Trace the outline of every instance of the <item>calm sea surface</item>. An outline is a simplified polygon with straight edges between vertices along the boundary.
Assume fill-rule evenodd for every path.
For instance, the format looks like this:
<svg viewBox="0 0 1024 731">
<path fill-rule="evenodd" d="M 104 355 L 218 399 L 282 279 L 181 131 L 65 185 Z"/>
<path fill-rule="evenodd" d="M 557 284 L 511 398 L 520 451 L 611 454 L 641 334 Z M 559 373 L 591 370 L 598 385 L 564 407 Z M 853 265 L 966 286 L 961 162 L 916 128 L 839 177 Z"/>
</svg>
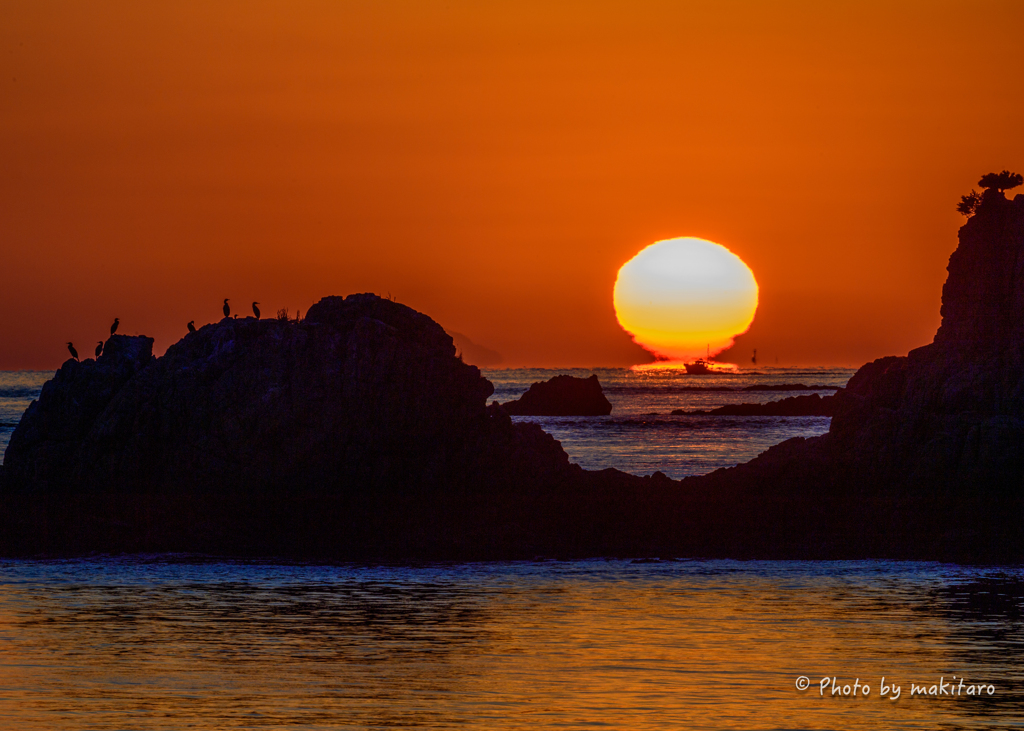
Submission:
<svg viewBox="0 0 1024 731">
<path fill-rule="evenodd" d="M 987 729 L 1024 727 L 1024 568 L 881 562 L 577 561 L 404 566 L 294 565 L 163 555 L 62 560 L 0 560 L 0 729 L 514 729 Z M 538 419 L 585 468 L 615 467 L 638 473 L 698 474 L 745 460 L 784 438 L 827 431 L 827 418 L 672 417 L 669 412 L 802 394 L 738 390 L 750 385 L 795 383 L 842 386 L 853 372 L 833 369 L 780 369 L 713 377 L 609 369 L 596 371 L 614 408 L 611 417 Z M 0 450 L 5 448 L 11 429 L 50 373 L 0 373 Z M 487 371 L 502 402 L 557 371 Z M 911 695 L 913 685 L 939 689 L 947 695 Z M 841 694 L 820 687 L 823 677 L 835 677 Z M 807 691 L 795 687 L 801 675 L 810 681 Z"/>
<path fill-rule="evenodd" d="M 616 468 L 636 474 L 650 474 L 658 470 L 676 479 L 746 462 L 772 446 L 794 436 L 817 436 L 828 431 L 830 419 L 822 417 L 722 417 L 670 415 L 672 410 L 706 410 L 727 404 L 762 403 L 788 397 L 816 393 L 825 397 L 846 384 L 855 370 L 832 368 L 773 368 L 718 375 L 689 375 L 677 369 L 633 370 L 620 369 L 560 370 L 529 369 L 485 370 L 484 374 L 495 386 L 494 400 L 505 402 L 520 397 L 533 382 L 543 381 L 562 373 L 584 378 L 596 373 L 614 410 L 608 417 L 513 417 L 521 421 L 535 421 L 562 443 L 571 460 L 588 469 Z M 747 388 L 785 385 L 827 386 L 820 390 L 776 391 L 752 391 Z"/>
<path fill-rule="evenodd" d="M 0 561 L 0 727 L 7 729 L 381 729 L 398 727 L 432 729 L 988 729 L 1018 727 L 1024 723 L 1024 570 L 973 569 L 931 564 L 660 561 L 655 563 L 600 561 L 361 567 L 207 562 L 162 556 L 61 561 Z M 911 696 L 911 683 L 928 687 L 956 676 L 982 695 Z M 851 686 L 849 695 L 819 694 L 821 677 Z M 800 675 L 812 681 L 806 692 L 795 688 Z M 882 677 L 891 693 L 882 697 Z"/>
</svg>

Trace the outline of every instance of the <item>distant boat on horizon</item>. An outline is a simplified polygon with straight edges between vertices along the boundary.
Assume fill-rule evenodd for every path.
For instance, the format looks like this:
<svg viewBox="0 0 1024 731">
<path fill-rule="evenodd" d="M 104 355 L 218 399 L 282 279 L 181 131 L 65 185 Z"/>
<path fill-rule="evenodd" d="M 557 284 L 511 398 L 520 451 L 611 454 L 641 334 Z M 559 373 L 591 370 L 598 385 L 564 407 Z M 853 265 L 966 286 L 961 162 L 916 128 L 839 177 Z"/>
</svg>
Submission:
<svg viewBox="0 0 1024 731">
<path fill-rule="evenodd" d="M 684 366 L 687 373 L 693 375 L 706 375 L 714 373 L 710 367 L 710 363 L 705 359 L 700 358 L 690 363 L 685 363 Z"/>
<path fill-rule="evenodd" d="M 693 362 L 684 364 L 687 374 L 698 375 L 708 375 L 714 373 L 711 367 L 710 354 L 710 347 L 708 343 L 706 358 L 699 358 Z"/>
</svg>

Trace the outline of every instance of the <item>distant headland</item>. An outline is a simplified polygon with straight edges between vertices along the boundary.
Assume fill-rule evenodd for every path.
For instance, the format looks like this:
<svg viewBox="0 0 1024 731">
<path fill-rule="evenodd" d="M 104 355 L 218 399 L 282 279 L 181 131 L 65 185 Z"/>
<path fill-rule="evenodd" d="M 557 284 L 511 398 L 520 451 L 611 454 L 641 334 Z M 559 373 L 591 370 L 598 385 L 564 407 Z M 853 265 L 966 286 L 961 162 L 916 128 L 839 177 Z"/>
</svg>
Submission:
<svg viewBox="0 0 1024 731">
<path fill-rule="evenodd" d="M 323 298 L 299 319 L 227 318 L 189 333 L 161 357 L 152 356 L 152 339 L 112 334 L 94 359 L 66 361 L 28 410 L 12 436 L 0 477 L 0 555 L 71 555 L 92 552 L 170 551 L 346 560 L 506 559 L 585 556 L 783 558 L 908 558 L 972 561 L 1024 561 L 1024 449 L 1024 195 L 1010 200 L 994 185 L 962 204 L 967 216 L 942 294 L 942 323 L 932 344 L 867 364 L 827 402 L 834 416 L 827 435 L 784 442 L 746 464 L 678 482 L 659 474 L 641 478 L 614 470 L 588 472 L 570 463 L 558 442 L 531 423 L 515 423 L 500 406 L 486 404 L 494 389 L 477 368 L 461 361 L 450 335 L 430 318 L 394 301 L 367 294 Z"/>
</svg>

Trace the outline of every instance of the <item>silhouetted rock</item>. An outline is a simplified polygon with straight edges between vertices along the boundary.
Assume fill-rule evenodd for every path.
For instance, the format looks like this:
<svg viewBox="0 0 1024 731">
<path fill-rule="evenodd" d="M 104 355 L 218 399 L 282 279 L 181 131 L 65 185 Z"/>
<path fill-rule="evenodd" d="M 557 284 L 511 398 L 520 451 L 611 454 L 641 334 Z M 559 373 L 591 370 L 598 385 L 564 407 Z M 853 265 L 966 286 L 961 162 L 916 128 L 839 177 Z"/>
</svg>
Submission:
<svg viewBox="0 0 1024 731">
<path fill-rule="evenodd" d="M 142 336 L 112 335 L 106 343 L 100 358 L 81 361 L 67 360 L 53 378 L 45 383 L 38 400 L 32 402 L 12 434 L 5 456 L 4 475 L 9 484 L 15 481 L 38 490 L 57 489 L 65 485 L 72 474 L 81 467 L 77 456 L 78 450 L 101 415 L 129 381 L 152 362 L 153 338 Z"/>
<path fill-rule="evenodd" d="M 942 297 L 942 322 L 933 343 L 913 350 L 907 356 L 882 358 L 862 367 L 834 398 L 834 415 L 827 435 L 775 447 L 750 463 L 708 477 L 712 482 L 735 481 L 789 489 L 799 486 L 859 491 L 890 491 L 896 494 L 941 494 L 956 491 L 991 495 L 999 492 L 1019 494 L 1024 483 L 1024 323 L 1024 195 L 1009 201 L 997 190 L 987 190 L 977 212 L 960 230 L 960 245 L 951 256 Z"/>
<path fill-rule="evenodd" d="M 949 274 L 942 293 L 942 323 L 935 337 L 935 345 L 948 350 L 976 354 L 975 361 L 982 362 L 989 353 L 1020 347 L 1024 336 L 1024 259 L 1022 253 L 1024 238 L 1024 196 L 1018 195 L 1011 203 L 1001 192 L 991 189 L 986 191 L 977 213 L 960 230 L 960 244 L 950 257 L 948 269 Z"/>
<path fill-rule="evenodd" d="M 606 415 L 611 414 L 612 406 L 605 396 L 596 375 L 585 378 L 579 378 L 568 375 L 558 375 L 544 382 L 535 383 L 517 400 L 502 404 L 502 408 L 510 415 L 535 416 L 583 416 Z"/>
<path fill-rule="evenodd" d="M 822 396 L 815 394 L 791 397 L 762 404 L 747 403 L 726 405 L 709 410 L 699 410 L 687 411 L 680 409 L 671 411 L 672 415 L 752 416 L 822 416 L 831 417 L 834 413 L 835 396 Z"/>
<path fill-rule="evenodd" d="M 151 358 L 152 339 L 113 336 L 99 361 L 65 362 L 15 429 L 5 460 L 7 486 L 30 490 L 173 491 L 197 492 L 409 489 L 467 484 L 490 489 L 527 474 L 533 484 L 570 467 L 558 443 L 534 425 L 517 425 L 485 403 L 494 389 L 476 368 L 457 359 L 451 337 L 432 319 L 405 306 L 371 295 L 328 297 L 311 307 L 303 321 L 226 319 L 187 335 L 159 358 Z"/>
</svg>

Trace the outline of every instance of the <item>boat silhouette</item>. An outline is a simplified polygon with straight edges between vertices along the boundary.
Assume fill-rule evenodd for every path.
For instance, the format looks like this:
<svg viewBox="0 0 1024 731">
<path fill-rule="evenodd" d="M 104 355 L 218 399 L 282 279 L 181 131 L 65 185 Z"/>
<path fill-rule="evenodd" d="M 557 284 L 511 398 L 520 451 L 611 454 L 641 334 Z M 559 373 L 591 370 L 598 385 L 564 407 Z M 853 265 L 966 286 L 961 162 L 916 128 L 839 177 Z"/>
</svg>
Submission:
<svg viewBox="0 0 1024 731">
<path fill-rule="evenodd" d="M 685 363 L 684 366 L 687 374 L 704 375 L 713 373 L 709 362 L 705 359 L 700 358 L 690 363 Z"/>
<path fill-rule="evenodd" d="M 692 362 L 683 364 L 687 374 L 700 375 L 706 375 L 714 373 L 711 367 L 710 354 L 710 349 L 708 344 L 706 358 L 699 358 Z"/>
</svg>

